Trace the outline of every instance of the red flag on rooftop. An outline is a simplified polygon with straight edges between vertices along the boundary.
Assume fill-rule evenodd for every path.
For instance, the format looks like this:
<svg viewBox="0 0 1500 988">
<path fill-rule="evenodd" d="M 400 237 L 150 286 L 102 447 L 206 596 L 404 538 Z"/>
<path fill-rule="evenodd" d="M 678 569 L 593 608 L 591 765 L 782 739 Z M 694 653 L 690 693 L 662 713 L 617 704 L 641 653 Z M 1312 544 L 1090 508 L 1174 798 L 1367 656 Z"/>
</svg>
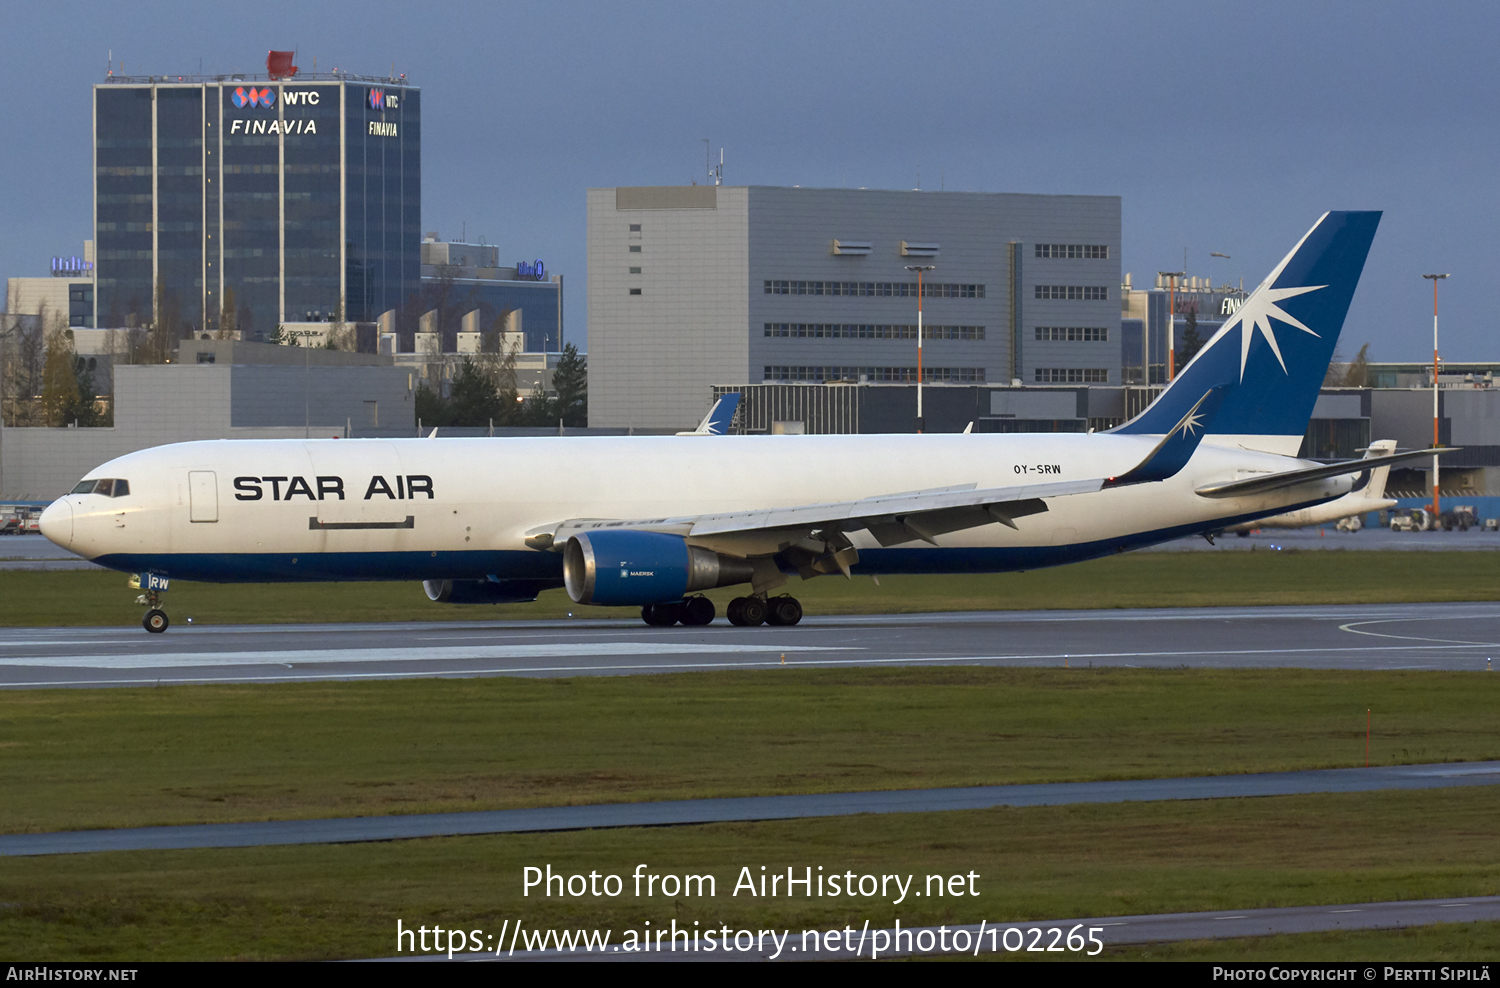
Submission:
<svg viewBox="0 0 1500 988">
<path fill-rule="evenodd" d="M 266 63 L 268 75 L 273 79 L 289 78 L 295 75 L 299 69 L 292 63 L 295 53 L 290 51 L 277 51 L 273 50 L 268 52 Z"/>
</svg>

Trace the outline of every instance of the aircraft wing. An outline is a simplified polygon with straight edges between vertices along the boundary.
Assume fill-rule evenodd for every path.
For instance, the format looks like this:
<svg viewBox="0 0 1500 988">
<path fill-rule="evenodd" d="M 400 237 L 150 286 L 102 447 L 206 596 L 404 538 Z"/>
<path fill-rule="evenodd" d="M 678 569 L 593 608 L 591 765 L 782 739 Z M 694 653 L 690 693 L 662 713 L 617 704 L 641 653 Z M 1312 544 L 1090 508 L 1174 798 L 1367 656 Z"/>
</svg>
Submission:
<svg viewBox="0 0 1500 988">
<path fill-rule="evenodd" d="M 867 529 L 885 546 L 921 539 L 932 543 L 937 535 L 996 522 L 1016 529 L 1014 519 L 1046 511 L 1045 498 L 1096 492 L 1105 486 L 1105 478 L 1080 481 L 1064 481 L 982 489 L 972 485 L 882 495 L 856 500 L 732 512 L 632 520 L 598 519 L 570 519 L 550 530 L 528 533 L 528 544 L 540 549 L 564 542 L 572 533 L 600 529 L 623 529 L 664 532 L 699 538 L 715 536 L 758 545 L 747 552 L 769 551 L 817 532 L 842 533 Z"/>
<path fill-rule="evenodd" d="M 1195 492 L 1201 496 L 1211 498 L 1225 498 L 1258 494 L 1303 483 L 1361 472 L 1408 460 L 1431 457 L 1457 451 L 1458 447 L 1412 451 L 1357 460 L 1350 460 L 1328 465 L 1253 477 L 1237 481 L 1200 488 Z"/>
<path fill-rule="evenodd" d="M 738 554 L 749 556 L 779 551 L 792 543 L 818 534 L 826 542 L 841 541 L 848 546 L 844 533 L 867 529 L 883 547 L 921 540 L 934 544 L 938 535 L 994 523 L 1016 528 L 1015 519 L 1047 511 L 1046 498 L 1093 493 L 1109 487 L 1160 481 L 1174 476 L 1189 461 L 1228 390 L 1223 385 L 1209 389 L 1137 465 L 1120 476 L 980 489 L 974 484 L 874 496 L 855 500 L 687 516 L 629 520 L 575 519 L 527 533 L 526 544 L 540 550 L 562 545 L 572 533 L 603 529 L 653 531 L 715 541 Z"/>
</svg>

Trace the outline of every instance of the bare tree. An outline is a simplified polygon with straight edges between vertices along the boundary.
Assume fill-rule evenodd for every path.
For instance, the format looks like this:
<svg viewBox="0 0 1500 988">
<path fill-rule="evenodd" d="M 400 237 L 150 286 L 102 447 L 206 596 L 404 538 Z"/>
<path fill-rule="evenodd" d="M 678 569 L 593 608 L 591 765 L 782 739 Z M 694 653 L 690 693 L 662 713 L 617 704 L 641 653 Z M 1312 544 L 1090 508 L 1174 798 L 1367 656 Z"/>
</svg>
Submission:
<svg viewBox="0 0 1500 988">
<path fill-rule="evenodd" d="M 222 299 L 218 331 L 215 337 L 220 340 L 231 340 L 235 338 L 235 333 L 238 328 L 238 310 L 233 286 L 226 286 Z"/>
<path fill-rule="evenodd" d="M 357 327 L 353 324 L 346 321 L 344 302 L 342 296 L 338 302 L 328 329 L 326 347 L 330 349 L 349 351 L 357 351 Z"/>
</svg>

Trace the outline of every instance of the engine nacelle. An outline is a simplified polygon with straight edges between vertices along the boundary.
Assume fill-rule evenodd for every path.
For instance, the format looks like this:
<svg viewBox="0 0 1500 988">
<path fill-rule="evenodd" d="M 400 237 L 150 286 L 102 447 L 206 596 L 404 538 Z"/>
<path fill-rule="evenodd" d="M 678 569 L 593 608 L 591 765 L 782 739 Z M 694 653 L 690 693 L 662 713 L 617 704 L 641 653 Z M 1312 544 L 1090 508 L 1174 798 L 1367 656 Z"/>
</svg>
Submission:
<svg viewBox="0 0 1500 988">
<path fill-rule="evenodd" d="M 541 591 L 559 586 L 556 580 L 428 580 L 423 582 L 423 589 L 431 601 L 455 604 L 494 604 L 528 602 L 534 601 Z"/>
<path fill-rule="evenodd" d="M 708 549 L 690 545 L 681 537 L 669 534 L 624 530 L 598 530 L 572 536 L 564 547 L 564 581 L 570 597 L 579 604 L 618 605 L 641 605 L 679 600 L 692 592 L 752 581 L 754 565 L 748 560 L 720 554 Z"/>
</svg>

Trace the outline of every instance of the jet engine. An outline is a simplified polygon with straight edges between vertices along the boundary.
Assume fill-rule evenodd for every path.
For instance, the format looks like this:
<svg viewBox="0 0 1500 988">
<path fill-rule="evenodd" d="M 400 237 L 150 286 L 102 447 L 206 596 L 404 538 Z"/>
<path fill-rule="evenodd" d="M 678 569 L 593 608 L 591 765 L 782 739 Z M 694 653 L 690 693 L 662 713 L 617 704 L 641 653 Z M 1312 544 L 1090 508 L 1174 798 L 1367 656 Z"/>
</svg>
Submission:
<svg viewBox="0 0 1500 988">
<path fill-rule="evenodd" d="M 535 600 L 540 591 L 558 586 L 556 580 L 425 580 L 422 585 L 430 601 L 457 604 L 493 604 L 531 602 Z"/>
<path fill-rule="evenodd" d="M 626 530 L 597 530 L 572 536 L 565 545 L 563 565 L 565 585 L 571 598 L 579 604 L 618 605 L 640 605 L 680 600 L 688 593 L 752 581 L 754 564 L 745 559 L 724 555 L 705 548 L 689 545 L 682 537 L 667 534 Z"/>
</svg>

